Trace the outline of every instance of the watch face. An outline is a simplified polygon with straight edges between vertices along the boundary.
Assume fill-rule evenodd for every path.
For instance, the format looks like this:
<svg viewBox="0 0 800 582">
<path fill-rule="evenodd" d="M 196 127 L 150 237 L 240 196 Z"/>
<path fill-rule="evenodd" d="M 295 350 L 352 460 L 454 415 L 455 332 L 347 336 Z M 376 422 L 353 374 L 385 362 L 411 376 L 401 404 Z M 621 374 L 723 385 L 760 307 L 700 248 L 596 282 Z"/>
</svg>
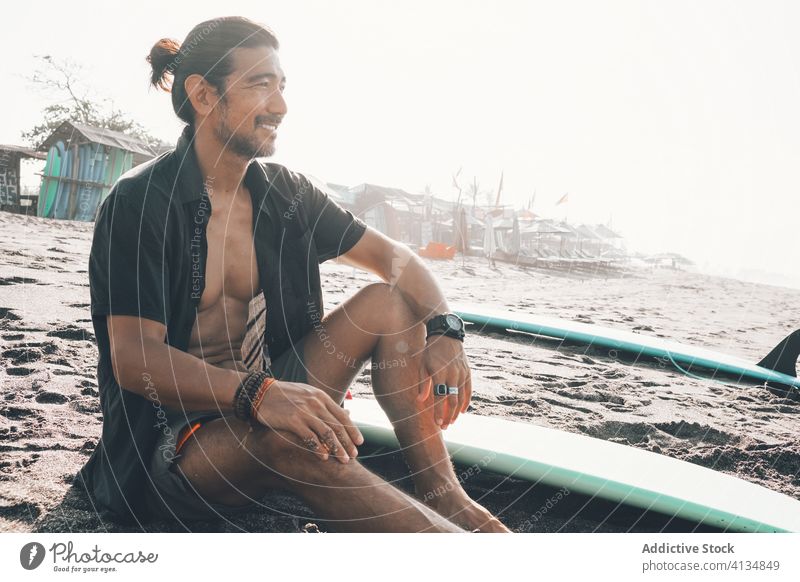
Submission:
<svg viewBox="0 0 800 582">
<path fill-rule="evenodd" d="M 446 316 L 446 320 L 450 327 L 456 330 L 460 330 L 462 327 L 462 322 L 458 317 L 453 314 L 449 314 Z"/>
</svg>

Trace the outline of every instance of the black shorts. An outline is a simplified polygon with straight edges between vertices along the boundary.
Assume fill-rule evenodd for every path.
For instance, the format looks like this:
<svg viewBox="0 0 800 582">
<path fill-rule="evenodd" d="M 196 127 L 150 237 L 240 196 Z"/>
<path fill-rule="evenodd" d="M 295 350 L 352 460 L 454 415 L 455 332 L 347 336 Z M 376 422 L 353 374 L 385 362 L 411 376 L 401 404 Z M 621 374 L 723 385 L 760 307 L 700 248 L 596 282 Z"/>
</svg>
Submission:
<svg viewBox="0 0 800 582">
<path fill-rule="evenodd" d="M 160 427 L 160 434 L 149 467 L 150 478 L 147 483 L 147 505 L 153 519 L 175 519 L 182 520 L 223 518 L 255 510 L 260 506 L 258 499 L 241 506 L 231 506 L 212 502 L 203 498 L 184 475 L 175 461 L 180 455 L 179 445 L 195 430 L 202 430 L 202 424 L 227 415 L 234 417 L 232 412 L 226 414 L 201 411 L 184 413 L 170 409 L 167 414 L 167 422 Z M 289 347 L 270 367 L 273 376 L 281 380 L 307 383 L 307 374 L 301 348 Z"/>
</svg>

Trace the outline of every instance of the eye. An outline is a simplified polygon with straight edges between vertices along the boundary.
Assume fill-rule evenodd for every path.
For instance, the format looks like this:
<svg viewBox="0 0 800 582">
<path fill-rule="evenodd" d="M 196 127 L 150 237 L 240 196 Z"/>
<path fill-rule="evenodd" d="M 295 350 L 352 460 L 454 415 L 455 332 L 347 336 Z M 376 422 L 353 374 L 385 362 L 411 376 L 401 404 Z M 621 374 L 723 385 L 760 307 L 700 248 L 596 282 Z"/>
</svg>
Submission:
<svg viewBox="0 0 800 582">
<path fill-rule="evenodd" d="M 258 83 L 253 86 L 260 87 L 269 88 L 272 84 L 268 81 L 264 81 L 266 82 Z M 282 94 L 285 91 L 286 87 L 285 85 L 281 85 L 279 89 Z"/>
</svg>

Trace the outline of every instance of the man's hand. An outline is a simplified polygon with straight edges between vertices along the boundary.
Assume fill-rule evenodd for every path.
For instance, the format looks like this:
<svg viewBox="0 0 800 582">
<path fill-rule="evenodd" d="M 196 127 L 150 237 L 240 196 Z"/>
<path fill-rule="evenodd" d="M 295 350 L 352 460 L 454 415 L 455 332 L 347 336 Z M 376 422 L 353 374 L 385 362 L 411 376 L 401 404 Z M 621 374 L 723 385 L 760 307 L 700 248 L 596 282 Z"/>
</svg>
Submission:
<svg viewBox="0 0 800 582">
<path fill-rule="evenodd" d="M 460 340 L 442 335 L 434 335 L 429 338 L 423 353 L 423 372 L 428 378 L 421 385 L 417 399 L 424 402 L 431 395 L 434 403 L 434 416 L 436 423 L 445 429 L 454 422 L 459 414 L 466 411 L 470 403 L 472 391 L 471 376 L 467 358 Z M 457 386 L 459 390 L 457 395 L 438 396 L 433 393 L 433 386 L 440 383 L 450 386 Z"/>
<path fill-rule="evenodd" d="M 255 418 L 258 422 L 272 429 L 287 431 L 299 437 L 304 447 L 313 452 L 322 460 L 327 460 L 330 454 L 337 458 L 340 462 L 345 463 L 359 454 L 355 446 L 364 443 L 364 438 L 349 417 L 349 412 L 338 405 L 323 391 L 308 384 L 282 381 L 275 381 L 267 390 L 260 405 L 256 411 Z"/>
</svg>

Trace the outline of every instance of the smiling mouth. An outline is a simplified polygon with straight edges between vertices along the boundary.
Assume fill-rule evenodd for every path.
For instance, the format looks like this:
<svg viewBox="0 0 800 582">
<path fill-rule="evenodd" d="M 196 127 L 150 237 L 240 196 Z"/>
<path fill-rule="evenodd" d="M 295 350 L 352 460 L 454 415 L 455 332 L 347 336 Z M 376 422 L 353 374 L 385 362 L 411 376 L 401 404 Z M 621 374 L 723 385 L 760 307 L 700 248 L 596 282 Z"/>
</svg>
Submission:
<svg viewBox="0 0 800 582">
<path fill-rule="evenodd" d="M 264 128 L 268 130 L 273 132 L 277 130 L 277 125 L 271 124 L 258 124 L 257 127 L 260 128 Z"/>
</svg>

